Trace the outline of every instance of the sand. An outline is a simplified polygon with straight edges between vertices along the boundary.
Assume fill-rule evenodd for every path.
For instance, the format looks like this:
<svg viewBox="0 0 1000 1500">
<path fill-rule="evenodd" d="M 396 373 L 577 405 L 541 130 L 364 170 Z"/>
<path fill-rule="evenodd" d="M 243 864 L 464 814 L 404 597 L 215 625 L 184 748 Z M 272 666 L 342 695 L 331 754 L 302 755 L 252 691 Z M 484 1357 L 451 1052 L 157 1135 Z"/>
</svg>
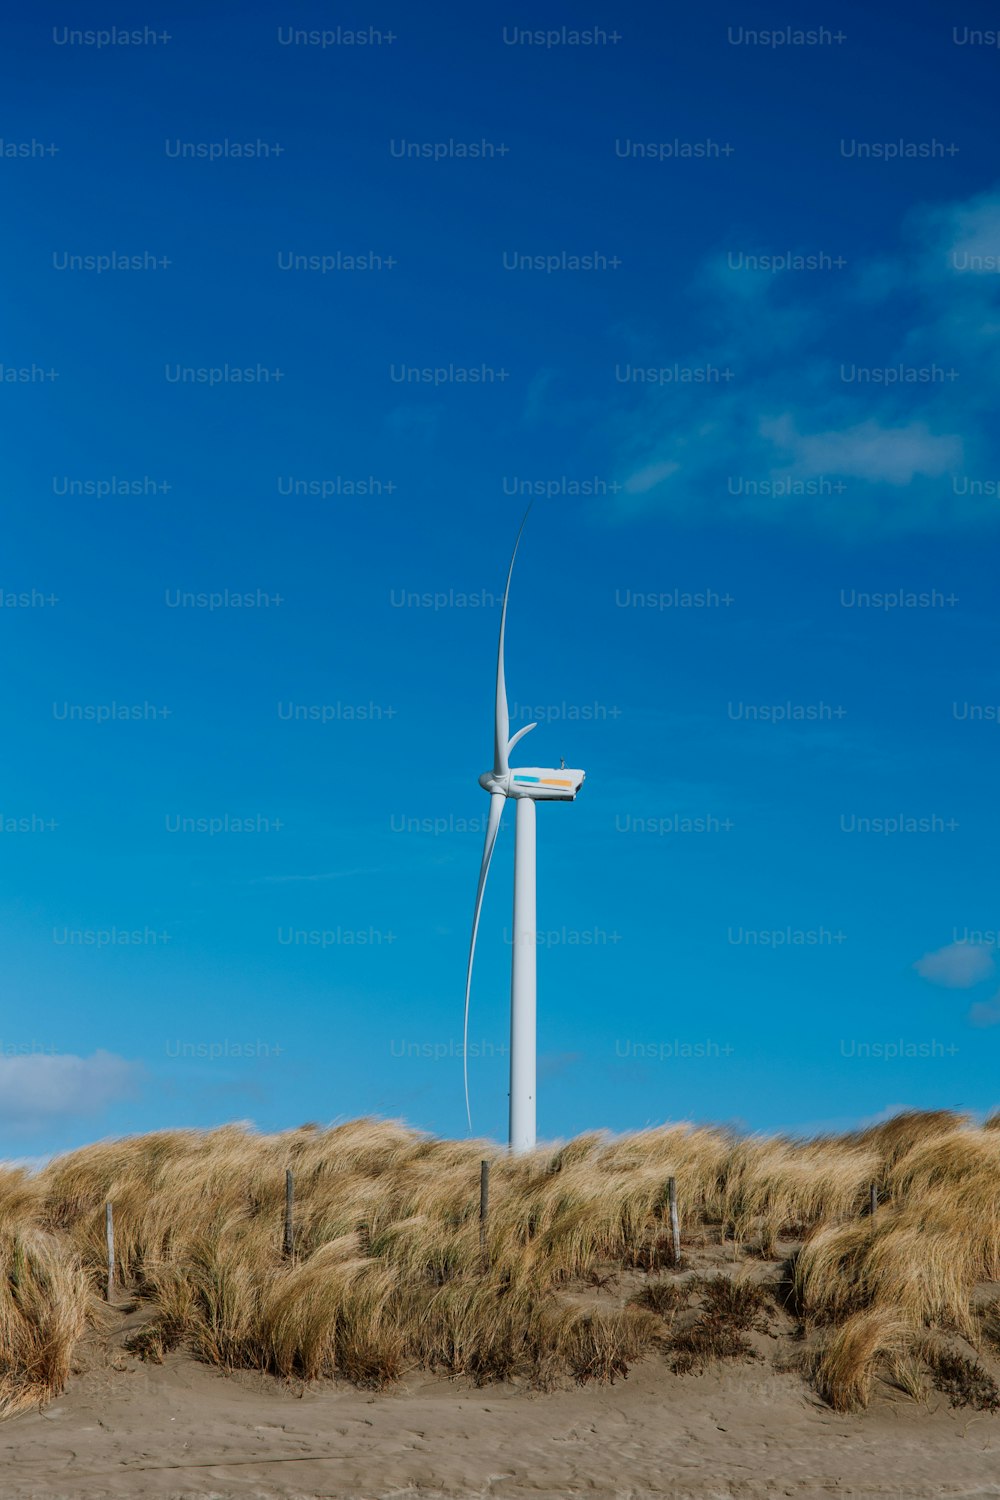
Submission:
<svg viewBox="0 0 1000 1500">
<path fill-rule="evenodd" d="M 300 1387 L 259 1375 L 225 1375 L 176 1351 L 160 1366 L 141 1364 L 112 1339 L 91 1338 L 65 1393 L 42 1411 L 29 1411 L 0 1424 L 0 1492 L 5 1500 L 94 1500 L 98 1497 L 297 1497 L 372 1500 L 383 1497 L 495 1497 L 500 1500 L 560 1500 L 576 1495 L 629 1500 L 668 1495 L 680 1500 L 756 1500 L 760 1497 L 864 1497 L 1000 1496 L 1000 1417 L 955 1411 L 936 1393 L 923 1404 L 882 1395 L 863 1416 L 838 1416 L 825 1408 L 798 1375 L 751 1365 L 727 1366 L 697 1377 L 677 1377 L 658 1359 L 648 1359 L 611 1387 L 574 1387 L 538 1395 L 510 1386 L 476 1389 L 462 1382 L 414 1375 L 388 1394 L 375 1395 L 331 1383 Z"/>
</svg>

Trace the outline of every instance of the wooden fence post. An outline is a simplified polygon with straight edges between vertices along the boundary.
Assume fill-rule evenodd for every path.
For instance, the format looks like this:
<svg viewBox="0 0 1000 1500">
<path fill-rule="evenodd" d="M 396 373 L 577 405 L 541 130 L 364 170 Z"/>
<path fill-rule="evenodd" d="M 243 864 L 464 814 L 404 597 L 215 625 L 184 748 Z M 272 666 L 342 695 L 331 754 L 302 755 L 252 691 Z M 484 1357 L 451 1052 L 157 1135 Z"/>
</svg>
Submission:
<svg viewBox="0 0 1000 1500">
<path fill-rule="evenodd" d="M 293 1233 L 293 1208 L 294 1198 L 293 1175 L 291 1169 L 287 1169 L 285 1176 L 285 1204 L 283 1250 L 285 1257 L 292 1257 L 294 1240 Z"/>
<path fill-rule="evenodd" d="M 870 1187 L 869 1204 L 870 1217 L 874 1219 L 876 1212 L 878 1201 L 877 1185 L 873 1182 Z"/>
<path fill-rule="evenodd" d="M 489 1203 L 489 1162 L 484 1159 L 481 1163 L 480 1186 L 480 1248 L 485 1253 L 486 1245 L 487 1223 Z"/>
<path fill-rule="evenodd" d="M 106 1299 L 109 1303 L 113 1301 L 115 1286 L 115 1263 L 114 1240 L 113 1205 L 109 1200 L 105 1206 L 105 1217 L 107 1256 L 107 1276 Z"/>
<path fill-rule="evenodd" d="M 673 1260 L 675 1266 L 679 1266 L 681 1253 L 680 1242 L 679 1215 L 678 1216 L 676 1178 L 672 1176 L 668 1179 L 668 1192 L 669 1212 L 672 1240 Z"/>
</svg>

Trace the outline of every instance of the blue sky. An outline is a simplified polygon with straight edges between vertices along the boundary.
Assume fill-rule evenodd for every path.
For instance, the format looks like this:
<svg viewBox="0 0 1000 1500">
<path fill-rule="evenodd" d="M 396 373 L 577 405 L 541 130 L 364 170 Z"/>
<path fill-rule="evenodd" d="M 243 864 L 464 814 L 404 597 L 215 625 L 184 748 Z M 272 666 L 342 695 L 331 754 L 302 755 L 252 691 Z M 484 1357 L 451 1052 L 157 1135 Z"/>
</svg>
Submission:
<svg viewBox="0 0 1000 1500">
<path fill-rule="evenodd" d="M 0 1152 L 30 1157 L 117 1132 L 248 1118 L 267 1129 L 376 1112 L 447 1134 L 465 1131 L 460 1050 L 465 954 L 487 802 L 476 780 L 491 760 L 493 655 L 506 559 L 528 495 L 536 495 L 513 586 L 507 660 L 512 720 L 542 719 L 524 758 L 585 767 L 583 794 L 539 813 L 539 1131 L 548 1137 L 683 1118 L 798 1131 L 846 1128 L 900 1106 L 993 1108 L 1000 1035 L 995 800 L 1000 449 L 995 430 L 1000 243 L 996 68 L 988 7 L 838 8 L 837 17 L 706 5 L 684 14 L 651 6 L 546 18 L 546 42 L 530 9 L 471 14 L 467 7 L 227 10 L 176 4 L 168 17 L 81 17 L 76 6 L 7 20 L 2 131 L 5 446 L 3 605 Z M 502 1138 L 506 1111 L 512 817 L 507 816 L 487 895 L 474 990 L 470 1069 L 476 1130 Z M 114 26 L 141 39 L 88 39 L 87 28 Z M 812 42 L 773 32 L 826 27 Z"/>
</svg>

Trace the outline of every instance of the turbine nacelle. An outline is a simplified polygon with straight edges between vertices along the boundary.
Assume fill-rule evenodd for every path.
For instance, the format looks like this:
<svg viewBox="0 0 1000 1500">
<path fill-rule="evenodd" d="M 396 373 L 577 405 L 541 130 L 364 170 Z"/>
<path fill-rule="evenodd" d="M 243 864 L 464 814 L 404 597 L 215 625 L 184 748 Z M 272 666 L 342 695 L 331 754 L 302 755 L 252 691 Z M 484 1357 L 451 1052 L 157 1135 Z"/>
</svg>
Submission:
<svg viewBox="0 0 1000 1500">
<path fill-rule="evenodd" d="M 530 798 L 534 800 L 574 800 L 580 790 L 586 774 L 580 769 L 525 767 L 509 770 L 503 773 L 488 771 L 480 776 L 479 783 L 487 792 L 511 798 Z"/>
</svg>

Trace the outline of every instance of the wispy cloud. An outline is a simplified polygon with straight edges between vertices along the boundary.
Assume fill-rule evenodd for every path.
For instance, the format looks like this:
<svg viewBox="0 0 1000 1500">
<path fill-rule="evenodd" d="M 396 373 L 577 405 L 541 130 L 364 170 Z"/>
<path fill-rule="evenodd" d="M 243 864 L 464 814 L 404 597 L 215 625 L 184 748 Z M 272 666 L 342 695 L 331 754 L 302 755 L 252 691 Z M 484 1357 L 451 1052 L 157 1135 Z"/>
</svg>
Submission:
<svg viewBox="0 0 1000 1500">
<path fill-rule="evenodd" d="M 953 480 L 1000 472 L 993 403 L 1000 358 L 1000 189 L 966 201 L 910 214 L 888 254 L 837 273 L 801 275 L 731 269 L 724 257 L 713 256 L 696 277 L 691 291 L 711 336 L 689 363 L 732 370 L 731 380 L 624 386 L 613 426 L 618 455 L 622 514 L 659 508 L 693 519 L 718 514 L 766 523 L 795 521 L 846 532 L 896 533 L 1000 521 L 994 508 Z M 652 346 L 639 338 L 641 363 L 658 365 Z M 870 329 L 874 307 L 881 336 L 873 352 Z"/>
<path fill-rule="evenodd" d="M 657 486 L 680 470 L 680 464 L 672 459 L 651 464 L 632 473 L 625 482 L 626 491 L 631 494 L 643 494 Z"/>
</svg>

